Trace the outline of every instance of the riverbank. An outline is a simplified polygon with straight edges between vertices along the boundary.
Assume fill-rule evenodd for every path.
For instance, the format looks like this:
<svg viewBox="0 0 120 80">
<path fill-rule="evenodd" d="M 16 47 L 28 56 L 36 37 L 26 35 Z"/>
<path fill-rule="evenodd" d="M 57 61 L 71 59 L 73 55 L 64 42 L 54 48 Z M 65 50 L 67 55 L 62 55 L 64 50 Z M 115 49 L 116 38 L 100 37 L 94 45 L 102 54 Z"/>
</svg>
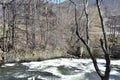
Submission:
<svg viewBox="0 0 120 80">
<path fill-rule="evenodd" d="M 21 52 L 23 51 L 19 52 L 15 52 L 15 51 L 7 53 L 1 53 L 0 56 L 0 64 L 6 63 L 10 63 L 23 62 L 37 61 L 41 61 L 50 59 L 61 58 L 71 58 L 74 56 L 68 55 L 67 55 L 65 50 L 55 50 L 53 51 L 47 50 L 43 51 L 34 51 L 27 53 L 29 52 Z"/>
<path fill-rule="evenodd" d="M 12 51 L 8 53 L 4 52 L 5 53 L 0 53 L 0 64 L 7 63 L 17 63 L 21 62 L 19 63 L 24 62 L 39 61 L 47 60 L 51 59 L 62 58 L 78 58 L 78 56 L 73 55 L 75 54 L 70 54 L 66 52 L 68 51 L 61 49 L 63 50 L 36 50 L 29 52 L 31 51 L 27 52 L 23 51 L 16 52 L 18 51 Z M 86 59 L 90 58 L 88 53 L 87 52 L 83 52 L 82 57 L 83 58 L 88 58 Z M 98 56 L 98 54 L 96 54 L 95 50 L 93 55 L 97 58 L 102 58 L 104 58 L 99 56 L 99 57 Z M 115 57 L 114 59 L 116 59 Z"/>
</svg>

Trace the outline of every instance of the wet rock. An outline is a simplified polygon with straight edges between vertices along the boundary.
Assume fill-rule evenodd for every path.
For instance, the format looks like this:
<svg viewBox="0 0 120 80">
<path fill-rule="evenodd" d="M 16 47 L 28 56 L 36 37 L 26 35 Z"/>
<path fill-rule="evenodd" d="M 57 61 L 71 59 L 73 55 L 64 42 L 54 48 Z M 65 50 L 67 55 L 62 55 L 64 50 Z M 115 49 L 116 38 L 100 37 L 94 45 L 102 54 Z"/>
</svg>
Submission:
<svg viewBox="0 0 120 80">
<path fill-rule="evenodd" d="M 0 61 L 2 61 L 2 57 L 0 55 Z"/>
<path fill-rule="evenodd" d="M 93 72 L 89 73 L 85 73 L 85 77 L 89 78 L 87 79 L 90 80 L 101 80 L 99 76 L 98 76 L 96 72 Z"/>
</svg>

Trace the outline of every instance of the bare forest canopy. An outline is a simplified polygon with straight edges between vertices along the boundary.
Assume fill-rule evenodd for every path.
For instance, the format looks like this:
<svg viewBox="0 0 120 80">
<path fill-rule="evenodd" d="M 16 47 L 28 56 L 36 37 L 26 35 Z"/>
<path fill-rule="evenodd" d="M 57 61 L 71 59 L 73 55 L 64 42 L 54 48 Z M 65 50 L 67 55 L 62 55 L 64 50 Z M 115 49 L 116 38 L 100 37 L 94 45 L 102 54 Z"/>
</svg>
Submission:
<svg viewBox="0 0 120 80">
<path fill-rule="evenodd" d="M 75 17 L 74 11 L 75 9 L 74 5 L 69 1 L 71 0 L 0 0 L 0 46 L 2 51 L 8 52 L 12 50 L 19 51 L 29 51 L 38 49 L 39 50 L 62 50 L 68 52 L 68 53 L 77 55 L 79 55 L 75 53 L 79 53 L 83 51 L 81 48 L 82 44 L 77 37 L 75 32 L 76 30 L 74 17 Z M 90 45 L 98 51 L 100 52 L 102 51 L 98 49 L 100 47 L 99 40 L 99 39 L 103 37 L 102 35 L 102 31 L 100 22 L 99 17 L 96 6 L 96 0 L 89 0 L 88 8 L 89 14 L 88 12 L 89 17 L 89 21 L 90 29 L 89 28 L 90 36 Z M 101 3 L 101 7 L 105 21 L 107 33 L 114 34 L 114 37 L 117 35 L 118 37 L 119 33 L 119 29 L 117 28 L 111 28 L 111 26 L 120 26 L 116 23 L 117 24 L 112 24 L 112 22 L 116 20 L 119 22 L 116 18 L 112 18 L 120 15 L 119 12 L 119 5 L 120 1 L 118 0 L 103 0 Z M 77 6 L 77 17 L 79 29 L 79 31 L 84 40 L 88 40 L 86 38 L 87 31 L 86 33 L 85 27 L 86 25 L 86 21 L 84 9 L 84 4 L 83 0 L 74 0 Z M 115 38 L 111 41 L 113 42 L 117 41 L 115 39 Z M 113 5 L 111 10 L 111 4 Z M 111 22 L 111 17 L 113 21 Z M 115 42 L 117 43 L 119 43 L 119 42 Z"/>
</svg>

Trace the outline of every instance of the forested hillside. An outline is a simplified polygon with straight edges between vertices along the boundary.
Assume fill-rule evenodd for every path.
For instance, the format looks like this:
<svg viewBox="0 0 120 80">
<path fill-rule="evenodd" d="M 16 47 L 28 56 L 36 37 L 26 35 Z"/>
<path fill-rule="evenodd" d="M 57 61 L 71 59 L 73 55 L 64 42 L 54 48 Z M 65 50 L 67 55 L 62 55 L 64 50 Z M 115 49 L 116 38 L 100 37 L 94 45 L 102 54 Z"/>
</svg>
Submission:
<svg viewBox="0 0 120 80">
<path fill-rule="evenodd" d="M 1 21 L 0 28 L 0 41 L 1 53 L 5 53 L 6 54 L 10 53 L 15 55 L 17 53 L 22 55 L 22 58 L 20 57 L 22 59 L 24 60 L 24 58 L 30 58 L 27 56 L 36 56 L 33 58 L 41 59 L 41 56 L 46 59 L 45 55 L 48 55 L 47 58 L 62 57 L 90 57 L 87 53 L 87 52 L 84 45 L 83 44 L 79 39 L 76 34 L 76 25 L 75 16 L 77 17 L 78 27 L 79 25 L 78 30 L 80 34 L 85 41 L 88 41 L 87 34 L 89 34 L 89 45 L 91 46 L 93 53 L 94 56 L 98 57 L 102 57 L 103 55 L 102 51 L 100 48 L 100 43 L 98 39 L 103 38 L 100 19 L 99 20 L 99 15 L 98 11 L 96 7 L 96 0 L 92 0 L 88 1 L 88 5 L 87 9 L 88 13 L 88 18 L 86 18 L 85 8 L 84 4 L 85 5 L 83 0 L 74 0 L 74 4 L 75 3 L 77 8 L 76 9 L 77 15 L 75 15 L 75 6 L 68 0 L 63 1 L 65 2 L 56 1 L 38 0 L 31 0 L 33 1 L 25 0 L 1 0 L 0 5 L 0 23 Z M 116 40 L 116 36 L 118 36 L 119 32 L 119 28 L 112 28 L 108 25 L 119 25 L 117 24 L 110 24 L 114 21 L 111 22 L 111 16 L 113 21 L 117 18 L 113 19 L 114 16 L 118 16 L 119 14 L 119 1 L 111 0 L 112 1 L 107 0 L 103 0 L 100 4 L 101 9 L 105 25 L 105 28 L 107 32 L 108 37 L 110 37 L 110 43 L 109 41 L 110 48 L 113 43 L 118 44 L 119 42 L 119 37 Z M 89 23 L 89 28 L 87 32 L 86 30 L 86 26 L 88 21 Z M 18 57 L 9 55 L 5 58 L 9 57 L 20 58 Z M 110 7 L 110 6 L 113 2 L 113 6 Z M 111 40 L 111 34 L 112 36 L 113 40 Z M 119 23 L 119 20 L 117 19 L 118 23 Z M 52 54 L 47 54 L 50 53 Z"/>
</svg>

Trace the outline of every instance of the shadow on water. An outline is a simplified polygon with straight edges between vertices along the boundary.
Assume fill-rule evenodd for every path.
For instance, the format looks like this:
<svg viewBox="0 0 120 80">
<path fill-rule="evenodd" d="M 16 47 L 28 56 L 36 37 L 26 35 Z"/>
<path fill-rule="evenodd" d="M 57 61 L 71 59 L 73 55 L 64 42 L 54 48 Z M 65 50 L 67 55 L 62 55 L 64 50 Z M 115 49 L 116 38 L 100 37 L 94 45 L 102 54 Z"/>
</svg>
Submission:
<svg viewBox="0 0 120 80">
<path fill-rule="evenodd" d="M 0 80 L 21 80 L 23 79 L 19 79 L 14 77 L 17 73 L 21 73 L 21 74 L 25 73 L 26 69 L 27 69 L 29 68 L 20 64 L 17 63 L 13 66 L 6 66 L 0 67 Z M 26 79 L 28 78 L 24 79 L 24 80 L 28 80 Z"/>
<path fill-rule="evenodd" d="M 112 75 L 110 76 L 111 80 L 120 80 L 120 76 Z"/>
</svg>

